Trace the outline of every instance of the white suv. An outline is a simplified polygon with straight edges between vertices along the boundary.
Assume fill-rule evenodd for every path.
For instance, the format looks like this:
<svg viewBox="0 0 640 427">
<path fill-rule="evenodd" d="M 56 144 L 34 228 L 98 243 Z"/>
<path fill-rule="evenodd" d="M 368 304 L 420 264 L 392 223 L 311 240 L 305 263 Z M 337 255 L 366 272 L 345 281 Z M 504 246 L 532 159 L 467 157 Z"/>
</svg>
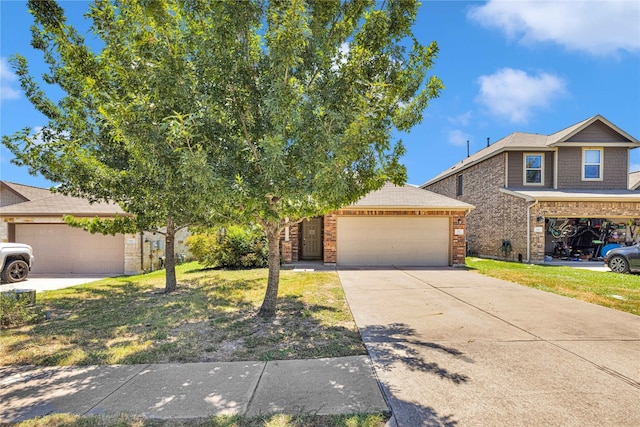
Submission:
<svg viewBox="0 0 640 427">
<path fill-rule="evenodd" d="M 32 247 L 28 245 L 19 243 L 0 243 L 0 278 L 2 282 L 15 283 L 26 279 L 32 266 L 34 258 Z"/>
</svg>

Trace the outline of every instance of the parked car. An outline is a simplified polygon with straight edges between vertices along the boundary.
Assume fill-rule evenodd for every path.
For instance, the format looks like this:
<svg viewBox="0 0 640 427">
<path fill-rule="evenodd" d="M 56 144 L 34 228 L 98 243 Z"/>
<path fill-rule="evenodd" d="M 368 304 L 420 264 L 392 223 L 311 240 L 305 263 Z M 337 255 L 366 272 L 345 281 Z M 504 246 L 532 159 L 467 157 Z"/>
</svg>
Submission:
<svg viewBox="0 0 640 427">
<path fill-rule="evenodd" d="M 0 243 L 0 278 L 2 282 L 15 283 L 26 279 L 32 266 L 34 258 L 32 247 L 26 244 L 16 243 Z"/>
<path fill-rule="evenodd" d="M 640 244 L 616 248 L 607 252 L 604 258 L 604 263 L 613 271 L 619 273 L 640 272 Z"/>
</svg>

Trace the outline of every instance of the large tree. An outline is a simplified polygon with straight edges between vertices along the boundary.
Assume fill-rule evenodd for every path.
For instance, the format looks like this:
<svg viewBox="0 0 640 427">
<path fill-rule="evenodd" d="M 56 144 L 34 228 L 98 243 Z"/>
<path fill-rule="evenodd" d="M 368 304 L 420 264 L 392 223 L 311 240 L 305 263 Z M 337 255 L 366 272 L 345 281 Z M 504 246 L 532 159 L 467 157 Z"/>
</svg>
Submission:
<svg viewBox="0 0 640 427">
<path fill-rule="evenodd" d="M 406 180 L 406 171 L 400 160 L 405 151 L 401 141 L 394 138 L 395 131 L 406 132 L 422 120 L 422 112 L 443 87 L 439 79 L 428 74 L 438 50 L 435 41 L 423 46 L 411 31 L 419 6 L 416 1 L 333 0 L 239 1 L 172 0 L 132 1 L 118 3 L 99 1 L 89 14 L 105 46 L 99 55 L 85 54 L 84 45 L 69 36 L 71 48 L 83 53 L 62 59 L 61 69 L 77 73 L 83 78 L 71 88 L 79 93 L 68 95 L 90 112 L 91 133 L 68 146 L 69 126 L 52 127 L 52 139 L 65 139 L 63 146 L 72 153 L 81 150 L 90 165 L 97 160 L 102 173 L 88 175 L 88 180 L 71 179 L 66 167 L 56 181 L 74 183 L 69 188 L 82 188 L 81 194 L 97 194 L 83 182 L 104 180 L 117 184 L 121 175 L 147 176 L 161 167 L 171 171 L 171 182 L 183 186 L 186 193 L 203 195 L 216 214 L 226 213 L 240 221 L 259 223 L 269 241 L 269 277 L 260 316 L 275 315 L 280 265 L 279 240 L 283 227 L 309 217 L 319 215 L 349 204 L 388 181 L 400 184 Z M 36 170 L 61 159 L 57 151 L 17 157 Z M 126 168 L 104 159 L 115 152 L 126 153 Z M 152 200 L 167 194 L 154 184 L 146 195 Z M 55 37 L 56 26 L 45 27 L 39 38 Z M 17 67 L 23 82 L 29 83 L 26 72 Z M 24 148 L 13 138 L 14 152 Z M 125 187 L 132 197 L 137 187 Z M 46 16 L 42 6 L 36 16 Z M 204 212 L 201 203 L 195 212 Z M 183 207 L 194 202 L 188 198 Z"/>
<path fill-rule="evenodd" d="M 63 9 L 54 1 L 35 0 L 27 3 L 35 21 L 32 27 L 32 46 L 42 52 L 49 69 L 42 77 L 43 82 L 62 90 L 63 96 L 56 103 L 49 97 L 37 79 L 30 75 L 26 58 L 17 54 L 11 59 L 27 98 L 49 121 L 38 133 L 29 128 L 3 138 L 3 142 L 16 156 L 14 161 L 60 185 L 57 191 L 95 201 L 118 202 L 129 215 L 111 220 L 65 218 L 69 224 L 105 234 L 141 231 L 159 231 L 165 235 L 166 292 L 176 290 L 174 236 L 179 229 L 207 218 L 213 193 L 203 179 L 210 175 L 198 173 L 207 158 L 198 156 L 197 130 L 191 128 L 191 118 L 180 112 L 198 110 L 193 94 L 197 89 L 181 27 L 182 16 L 135 2 L 125 2 L 125 8 L 103 0 L 96 2 L 88 12 L 95 37 L 87 43 L 75 28 L 67 23 Z"/>
</svg>

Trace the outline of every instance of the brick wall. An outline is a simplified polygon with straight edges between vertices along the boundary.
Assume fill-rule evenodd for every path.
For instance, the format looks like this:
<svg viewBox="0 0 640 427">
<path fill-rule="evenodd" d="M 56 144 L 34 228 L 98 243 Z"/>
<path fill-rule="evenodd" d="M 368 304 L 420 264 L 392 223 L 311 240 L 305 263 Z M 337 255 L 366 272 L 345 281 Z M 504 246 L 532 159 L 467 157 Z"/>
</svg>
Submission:
<svg viewBox="0 0 640 427">
<path fill-rule="evenodd" d="M 281 262 L 284 263 L 299 262 L 299 232 L 301 225 L 300 223 L 296 223 L 289 226 L 288 239 L 287 238 L 287 232 L 285 228 L 281 233 L 280 240 L 280 250 Z"/>
<path fill-rule="evenodd" d="M 342 209 L 324 217 L 324 263 L 337 263 L 337 244 L 337 219 L 338 215 L 361 216 L 416 216 L 449 217 L 451 221 L 451 243 L 450 252 L 451 256 L 450 261 L 453 266 L 460 266 L 465 265 L 466 249 L 465 233 L 466 225 L 466 211 L 444 210 L 390 210 L 368 209 Z"/>
<path fill-rule="evenodd" d="M 476 207 L 466 218 L 467 247 L 470 253 L 493 257 L 517 260 L 520 253 L 526 260 L 527 248 L 526 217 L 526 209 L 527 203 L 523 200 L 506 194 L 500 191 L 505 182 L 505 153 L 493 157 L 462 171 L 463 192 L 461 196 L 456 196 L 456 187 L 457 175 L 453 175 L 429 186 L 425 189 L 472 204 Z M 508 240 L 511 244 L 511 251 L 505 254 L 502 250 L 502 240 Z"/>
<path fill-rule="evenodd" d="M 324 220 L 323 255 L 324 263 L 331 264 L 335 264 L 337 261 L 337 215 L 335 212 L 324 215 Z"/>
</svg>

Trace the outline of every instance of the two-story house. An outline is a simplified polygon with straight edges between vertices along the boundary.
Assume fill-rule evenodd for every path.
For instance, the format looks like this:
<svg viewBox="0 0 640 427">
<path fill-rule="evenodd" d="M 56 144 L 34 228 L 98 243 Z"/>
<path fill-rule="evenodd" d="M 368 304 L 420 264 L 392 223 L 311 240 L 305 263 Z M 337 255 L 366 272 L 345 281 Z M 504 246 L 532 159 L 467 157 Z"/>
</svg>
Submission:
<svg viewBox="0 0 640 427">
<path fill-rule="evenodd" d="M 611 246 L 628 244 L 639 239 L 640 229 L 640 192 L 631 189 L 633 184 L 629 179 L 630 151 L 640 146 L 638 140 L 600 115 L 596 115 L 550 135 L 514 133 L 477 152 L 424 184 L 420 187 L 476 206 L 467 219 L 467 253 L 484 256 L 531 261 L 543 261 L 545 256 L 574 259 L 599 259 Z"/>
</svg>

